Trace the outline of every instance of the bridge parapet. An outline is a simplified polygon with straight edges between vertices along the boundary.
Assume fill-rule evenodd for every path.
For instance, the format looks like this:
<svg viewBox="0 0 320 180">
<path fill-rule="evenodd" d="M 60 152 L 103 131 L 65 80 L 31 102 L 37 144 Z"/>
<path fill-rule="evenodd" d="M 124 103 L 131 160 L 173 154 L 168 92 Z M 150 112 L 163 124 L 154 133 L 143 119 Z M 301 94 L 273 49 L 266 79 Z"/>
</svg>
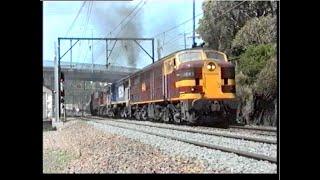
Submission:
<svg viewBox="0 0 320 180">
<path fill-rule="evenodd" d="M 94 65 L 87 63 L 75 63 L 71 64 L 68 62 L 59 62 L 61 63 L 60 65 L 62 69 L 67 70 L 73 70 L 71 69 L 78 70 L 93 71 L 97 72 L 98 71 L 105 72 L 107 71 L 112 72 L 116 72 L 131 73 L 135 72 L 139 70 L 138 68 L 127 67 L 123 66 L 115 66 L 111 65 L 107 68 L 105 65 L 99 64 L 92 64 Z M 54 61 L 45 60 L 44 62 L 43 60 L 43 67 L 46 67 L 50 68 L 54 66 Z"/>
</svg>

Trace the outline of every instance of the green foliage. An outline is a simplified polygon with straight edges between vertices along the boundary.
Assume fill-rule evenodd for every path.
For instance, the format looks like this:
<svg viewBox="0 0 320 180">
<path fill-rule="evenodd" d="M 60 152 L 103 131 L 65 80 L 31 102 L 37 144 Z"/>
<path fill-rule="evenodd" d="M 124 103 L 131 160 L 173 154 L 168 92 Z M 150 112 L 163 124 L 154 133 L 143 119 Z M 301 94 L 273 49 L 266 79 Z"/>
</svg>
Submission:
<svg viewBox="0 0 320 180">
<path fill-rule="evenodd" d="M 236 75 L 236 79 L 237 89 L 236 94 L 237 92 L 237 97 L 239 97 L 241 101 L 247 101 L 251 99 L 252 99 L 253 92 L 252 91 L 252 87 L 248 84 L 247 80 L 248 82 L 249 77 L 245 75 L 241 72 L 240 73 Z"/>
<path fill-rule="evenodd" d="M 273 123 L 276 122 L 274 105 L 277 91 L 276 85 L 277 81 L 276 72 L 276 61 L 274 58 L 276 54 L 276 45 L 277 25 L 276 21 L 277 9 L 277 2 L 273 1 L 222 1 L 210 0 L 204 2 L 202 6 L 204 13 L 203 17 L 199 21 L 199 26 L 197 31 L 208 47 L 225 52 L 236 64 L 236 74 L 237 96 L 240 102 L 239 107 L 240 112 L 239 119 L 245 120 L 248 123 L 253 123 L 257 118 L 260 123 L 263 119 L 272 119 Z"/>
<path fill-rule="evenodd" d="M 227 54 L 231 53 L 231 46 L 232 42 L 237 32 L 245 25 L 246 21 L 254 17 L 266 16 L 270 14 L 275 16 L 277 7 L 276 6 L 276 2 L 266 1 L 247 1 L 243 3 L 236 1 L 205 1 L 202 6 L 204 13 L 203 17 L 199 21 L 199 26 L 197 30 L 203 40 L 208 43 L 211 48 L 222 51 L 226 52 Z"/>
<path fill-rule="evenodd" d="M 273 59 L 268 60 L 266 65 L 265 66 L 257 76 L 257 80 L 255 84 L 254 85 L 254 89 L 255 93 L 260 94 L 258 95 L 263 95 L 264 99 L 269 100 L 273 100 L 276 98 L 277 94 L 277 61 L 275 58 L 271 58 Z"/>
<path fill-rule="evenodd" d="M 270 14 L 269 16 L 265 16 L 257 18 L 256 17 L 249 20 L 246 23 L 237 33 L 232 43 L 232 47 L 235 48 L 241 49 L 245 49 L 247 46 L 257 44 L 265 44 L 272 43 L 276 41 L 277 30 L 276 17 L 272 17 Z"/>
<path fill-rule="evenodd" d="M 260 45 L 256 46 L 252 45 L 248 47 L 245 53 L 241 54 L 239 62 L 239 70 L 249 77 L 248 78 L 247 83 L 250 84 L 254 83 L 255 80 L 257 75 L 265 66 L 267 62 L 271 57 L 275 56 L 276 52 L 275 45 L 271 44 L 267 44 L 265 45 Z"/>
</svg>

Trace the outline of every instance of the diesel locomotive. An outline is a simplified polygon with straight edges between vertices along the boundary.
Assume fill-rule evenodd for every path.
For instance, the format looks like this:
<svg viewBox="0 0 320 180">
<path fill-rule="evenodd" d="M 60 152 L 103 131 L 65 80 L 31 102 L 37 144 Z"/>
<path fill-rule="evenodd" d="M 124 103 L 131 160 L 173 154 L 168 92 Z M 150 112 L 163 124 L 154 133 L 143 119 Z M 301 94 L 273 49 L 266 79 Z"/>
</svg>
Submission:
<svg viewBox="0 0 320 180">
<path fill-rule="evenodd" d="M 109 117 L 168 122 L 180 124 L 203 124 L 227 128 L 229 124 L 235 120 L 236 116 L 236 96 L 235 73 L 235 67 L 232 63 L 228 62 L 227 56 L 222 52 L 217 51 L 205 48 L 193 48 L 175 52 L 136 72 L 107 86 L 105 91 L 96 92 L 91 95 L 90 108 L 92 115 L 105 116 Z"/>
</svg>

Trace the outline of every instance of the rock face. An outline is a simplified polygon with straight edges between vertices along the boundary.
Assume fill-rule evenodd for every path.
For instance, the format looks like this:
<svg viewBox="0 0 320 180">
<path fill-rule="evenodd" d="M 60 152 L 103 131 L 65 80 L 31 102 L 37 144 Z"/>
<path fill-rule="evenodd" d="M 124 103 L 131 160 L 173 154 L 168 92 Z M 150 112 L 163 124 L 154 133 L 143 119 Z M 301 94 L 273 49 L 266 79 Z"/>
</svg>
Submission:
<svg viewBox="0 0 320 180">
<path fill-rule="evenodd" d="M 206 171 L 204 162 L 191 158 L 187 158 L 175 155 L 176 156 L 170 156 L 153 147 L 134 140 L 131 140 L 124 137 L 106 133 L 80 121 L 73 121 L 66 123 L 59 131 L 49 131 L 43 133 L 43 172 L 46 173 L 200 173 Z"/>
</svg>

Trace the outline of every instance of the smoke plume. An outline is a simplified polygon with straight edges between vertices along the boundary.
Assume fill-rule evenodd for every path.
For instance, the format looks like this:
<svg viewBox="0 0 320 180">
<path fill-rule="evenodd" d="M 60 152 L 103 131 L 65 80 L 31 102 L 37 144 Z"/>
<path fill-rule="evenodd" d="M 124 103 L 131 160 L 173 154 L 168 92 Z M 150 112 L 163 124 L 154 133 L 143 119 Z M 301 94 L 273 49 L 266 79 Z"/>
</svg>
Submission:
<svg viewBox="0 0 320 180">
<path fill-rule="evenodd" d="M 143 8 L 139 10 L 139 8 L 142 4 L 136 8 L 134 12 L 135 4 L 119 4 L 115 3 L 113 4 L 109 3 L 108 6 L 106 1 L 101 8 L 96 8 L 96 22 L 95 20 L 96 25 L 99 29 L 100 32 L 109 32 L 113 30 L 123 20 L 122 24 L 114 31 L 110 34 L 105 34 L 104 37 L 125 37 L 134 38 L 141 37 L 141 33 L 143 30 L 141 24 L 141 18 L 143 14 Z M 139 58 L 139 54 L 138 50 L 139 48 L 135 42 L 131 41 L 117 41 L 117 44 L 114 49 L 112 53 L 111 58 L 116 59 L 122 62 L 119 64 L 124 64 L 123 60 L 126 60 L 126 65 L 132 67 L 136 67 Z M 124 17 L 127 19 L 123 22 Z M 109 44 L 113 45 L 114 41 Z M 117 54 L 116 51 L 120 52 L 120 54 Z M 130 17 L 128 15 L 131 13 Z M 109 50 L 112 48 L 110 46 Z M 120 50 L 115 50 L 118 48 Z"/>
</svg>

